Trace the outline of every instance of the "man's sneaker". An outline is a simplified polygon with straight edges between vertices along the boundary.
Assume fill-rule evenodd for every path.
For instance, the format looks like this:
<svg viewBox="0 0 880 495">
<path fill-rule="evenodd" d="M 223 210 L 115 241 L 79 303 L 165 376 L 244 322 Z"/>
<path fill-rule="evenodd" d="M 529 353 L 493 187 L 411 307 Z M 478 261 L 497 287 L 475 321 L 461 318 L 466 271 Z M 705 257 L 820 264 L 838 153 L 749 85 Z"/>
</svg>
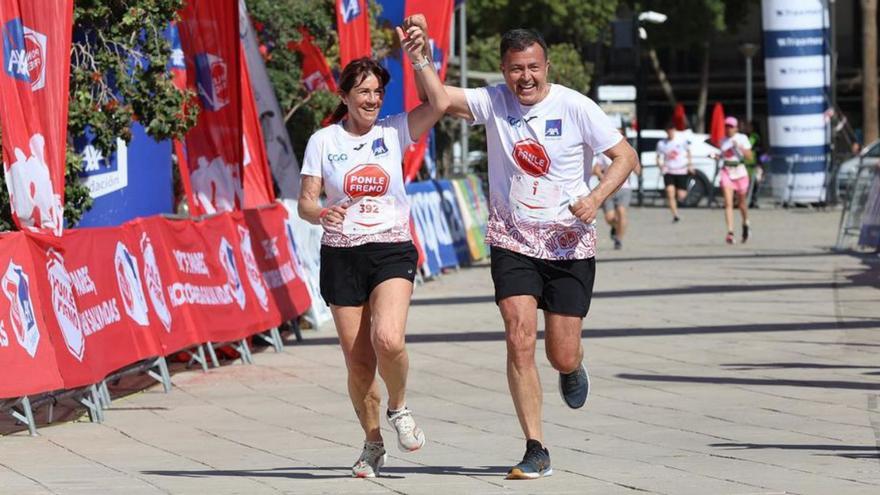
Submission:
<svg viewBox="0 0 880 495">
<path fill-rule="evenodd" d="M 611 239 L 615 239 L 616 237 L 616 227 L 612 226 L 610 230 L 610 237 Z"/>
<path fill-rule="evenodd" d="M 374 442 L 366 441 L 364 445 L 362 452 L 358 460 L 352 468 L 352 473 L 353 477 L 362 478 L 373 478 L 379 475 L 379 471 L 384 464 L 387 456 L 382 442 Z"/>
<path fill-rule="evenodd" d="M 742 225 L 742 238 L 741 243 L 745 243 L 749 240 L 750 236 L 750 224 L 747 222 Z"/>
<path fill-rule="evenodd" d="M 507 479 L 535 479 L 553 474 L 550 461 L 549 451 L 541 445 L 541 443 L 535 440 L 527 440 L 526 452 L 521 462 L 508 471 Z"/>
<path fill-rule="evenodd" d="M 398 445 L 401 451 L 406 452 L 412 452 L 421 448 L 425 443 L 425 436 L 422 430 L 416 425 L 411 412 L 408 408 L 404 408 L 394 412 L 389 410 L 387 417 L 389 424 L 396 430 L 398 438 Z"/>
<path fill-rule="evenodd" d="M 621 250 L 622 248 L 622 242 L 619 238 L 615 238 L 614 241 L 614 249 L 617 250 Z"/>
<path fill-rule="evenodd" d="M 589 376 L 583 364 L 580 364 L 577 369 L 567 374 L 559 372 L 559 387 L 560 393 L 565 403 L 571 408 L 576 409 L 582 407 L 588 398 L 590 385 Z"/>
<path fill-rule="evenodd" d="M 673 223 L 679 223 L 681 219 L 680 218 L 679 216 L 674 216 L 673 221 Z"/>
<path fill-rule="evenodd" d="M 735 244 L 735 238 L 733 232 L 728 232 L 725 238 L 725 242 L 728 244 Z"/>
</svg>

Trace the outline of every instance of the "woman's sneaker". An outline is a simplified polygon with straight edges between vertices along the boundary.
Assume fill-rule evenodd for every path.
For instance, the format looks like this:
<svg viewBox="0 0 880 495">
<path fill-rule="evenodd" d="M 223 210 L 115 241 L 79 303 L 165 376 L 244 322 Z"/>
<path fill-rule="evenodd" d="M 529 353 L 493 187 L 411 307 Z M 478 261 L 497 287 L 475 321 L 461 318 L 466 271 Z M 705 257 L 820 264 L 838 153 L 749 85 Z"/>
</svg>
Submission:
<svg viewBox="0 0 880 495">
<path fill-rule="evenodd" d="M 735 240 L 734 233 L 729 231 L 725 238 L 725 242 L 728 244 L 735 244 Z"/>
<path fill-rule="evenodd" d="M 590 384 L 589 380 L 589 376 L 583 364 L 580 364 L 577 369 L 570 373 L 559 373 L 559 387 L 560 393 L 564 401 L 570 408 L 577 409 L 584 405 L 589 395 Z"/>
<path fill-rule="evenodd" d="M 750 225 L 747 221 L 742 226 L 742 234 L 741 243 L 745 243 L 749 240 L 751 232 Z"/>
<path fill-rule="evenodd" d="M 545 448 L 536 440 L 527 440 L 526 452 L 521 462 L 508 471 L 507 479 L 534 479 L 546 476 L 550 476 L 553 472 L 551 467 L 550 460 L 549 451 Z"/>
<path fill-rule="evenodd" d="M 352 473 L 353 477 L 362 478 L 373 478 L 379 475 L 379 471 L 386 461 L 387 456 L 382 442 L 374 442 L 366 441 L 364 445 L 362 452 L 358 460 L 352 468 Z"/>
<path fill-rule="evenodd" d="M 425 443 L 425 436 L 423 431 L 416 425 L 411 412 L 407 407 L 397 411 L 388 410 L 387 417 L 388 421 L 392 427 L 396 430 L 398 438 L 398 445 L 401 451 L 406 452 L 412 452 L 421 448 Z"/>
</svg>

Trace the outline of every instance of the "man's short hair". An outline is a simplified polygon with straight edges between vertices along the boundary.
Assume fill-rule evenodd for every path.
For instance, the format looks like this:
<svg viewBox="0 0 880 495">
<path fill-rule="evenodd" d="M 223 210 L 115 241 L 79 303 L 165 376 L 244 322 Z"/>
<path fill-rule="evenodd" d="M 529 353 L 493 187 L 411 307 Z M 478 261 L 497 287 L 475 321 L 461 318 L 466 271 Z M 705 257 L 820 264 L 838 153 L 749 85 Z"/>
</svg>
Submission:
<svg viewBox="0 0 880 495">
<path fill-rule="evenodd" d="M 547 44 L 541 35 L 535 31 L 530 29 L 513 29 L 506 32 L 502 37 L 500 45 L 500 49 L 501 59 L 503 60 L 505 54 L 509 51 L 523 51 L 527 49 L 531 46 L 536 43 L 540 45 L 543 51 L 546 60 L 548 55 L 547 50 Z"/>
</svg>

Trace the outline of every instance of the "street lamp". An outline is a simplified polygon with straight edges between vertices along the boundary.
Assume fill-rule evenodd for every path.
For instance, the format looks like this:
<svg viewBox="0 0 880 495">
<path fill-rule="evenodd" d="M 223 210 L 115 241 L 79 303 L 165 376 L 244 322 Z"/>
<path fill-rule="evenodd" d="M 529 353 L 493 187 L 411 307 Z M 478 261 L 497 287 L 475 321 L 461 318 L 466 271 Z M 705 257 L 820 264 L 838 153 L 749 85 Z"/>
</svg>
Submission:
<svg viewBox="0 0 880 495">
<path fill-rule="evenodd" d="M 661 24 L 667 20 L 667 15 L 653 11 L 645 11 L 633 16 L 633 30 L 636 69 L 636 84 L 637 88 L 636 97 L 636 119 L 637 123 L 636 138 L 636 149 L 639 161 L 641 164 L 642 152 L 642 144 L 641 133 L 644 126 L 643 106 L 644 98 L 643 94 L 644 90 L 644 72 L 642 68 L 641 57 L 641 39 L 647 39 L 647 32 L 641 25 L 642 23 Z M 638 174 L 638 204 L 641 206 L 643 202 L 643 188 L 642 175 Z"/>
<path fill-rule="evenodd" d="M 744 43 L 739 46 L 739 49 L 745 58 L 746 95 L 746 122 L 750 123 L 753 119 L 753 94 L 752 59 L 759 49 L 759 45 L 752 43 Z"/>
</svg>

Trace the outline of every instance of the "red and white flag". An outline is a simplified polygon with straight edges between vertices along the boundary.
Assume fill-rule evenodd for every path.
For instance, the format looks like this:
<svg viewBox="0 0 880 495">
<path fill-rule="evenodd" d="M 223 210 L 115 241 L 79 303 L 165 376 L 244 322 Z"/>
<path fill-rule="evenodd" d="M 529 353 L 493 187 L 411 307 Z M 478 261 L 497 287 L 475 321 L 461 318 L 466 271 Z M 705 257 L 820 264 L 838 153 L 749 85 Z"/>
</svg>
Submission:
<svg viewBox="0 0 880 495">
<path fill-rule="evenodd" d="M 251 208 L 274 202 L 275 196 L 261 127 L 257 111 L 249 73 L 243 50 L 242 48 L 240 73 L 241 77 L 243 120 L 243 176 L 244 208 Z"/>
<path fill-rule="evenodd" d="M 240 209 L 243 205 L 242 180 L 243 149 L 242 144 L 242 112 L 240 80 L 240 52 L 238 30 L 238 4 L 232 0 L 190 0 L 181 11 L 181 18 L 178 27 L 187 70 L 187 84 L 197 92 L 201 109 L 197 125 L 186 134 L 186 163 L 181 165 L 181 174 L 189 178 L 182 181 L 187 189 L 191 215 L 195 215 Z"/>
<path fill-rule="evenodd" d="M 3 150 L 4 172 L 14 220 L 19 228 L 47 232 L 60 236 L 63 228 L 64 179 L 65 170 L 73 0 L 56 0 L 36 2 L 32 0 L 0 0 L 0 24 L 3 46 L 3 70 L 0 74 L 0 124 L 3 130 Z"/>
<path fill-rule="evenodd" d="M 366 0 L 336 0 L 336 7 L 337 27 L 339 40 L 340 66 L 344 68 L 351 60 L 372 56 L 369 17 L 369 13 Z"/>
</svg>

